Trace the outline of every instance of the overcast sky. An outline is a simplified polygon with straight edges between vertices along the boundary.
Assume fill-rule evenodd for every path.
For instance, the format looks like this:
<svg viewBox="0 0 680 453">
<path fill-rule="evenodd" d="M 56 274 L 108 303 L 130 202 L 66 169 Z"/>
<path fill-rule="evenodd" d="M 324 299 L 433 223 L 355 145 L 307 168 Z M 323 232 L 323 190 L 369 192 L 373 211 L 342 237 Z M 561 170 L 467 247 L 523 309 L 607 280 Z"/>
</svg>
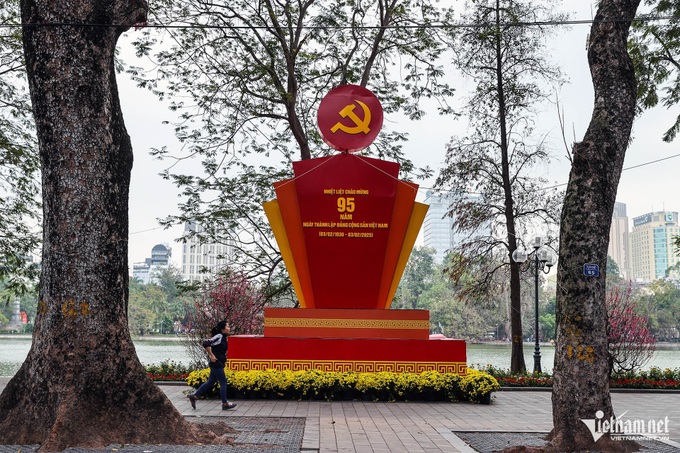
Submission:
<svg viewBox="0 0 680 453">
<path fill-rule="evenodd" d="M 141 262 L 150 255 L 152 247 L 159 243 L 168 243 L 173 249 L 173 263 L 179 267 L 181 261 L 180 244 L 173 241 L 181 235 L 183 228 L 179 226 L 166 230 L 159 228 L 157 219 L 178 211 L 178 190 L 158 175 L 169 163 L 153 159 L 148 153 L 151 148 L 164 145 L 177 146 L 170 126 L 162 125 L 161 121 L 170 117 L 164 106 L 151 94 L 134 86 L 125 75 L 119 75 L 119 87 L 126 125 L 131 137 L 135 155 L 130 196 L 130 218 L 129 263 Z M 630 218 L 656 210 L 680 211 L 680 156 L 680 139 L 671 144 L 664 144 L 660 138 L 680 111 L 680 106 L 670 111 L 660 108 L 644 113 L 636 122 L 633 129 L 633 141 L 627 153 L 616 200 L 625 203 Z M 568 143 L 582 139 L 592 114 L 593 90 L 586 58 L 586 42 L 590 24 L 557 28 L 554 38 L 547 45 L 569 81 L 561 90 L 559 96 L 566 122 Z M 443 164 L 445 145 L 452 131 L 451 119 L 438 117 L 433 113 L 417 124 L 407 124 L 411 140 L 405 147 L 406 154 L 418 165 L 428 165 L 436 170 Z M 546 133 L 554 158 L 550 163 L 536 168 L 536 173 L 544 176 L 556 184 L 566 184 L 569 167 L 559 125 L 556 107 L 548 106 L 538 119 L 539 127 Z M 563 10 L 571 13 L 574 20 L 591 19 L 595 8 L 591 0 L 565 0 Z M 121 38 L 121 47 L 125 50 L 134 36 L 134 31 Z M 433 180 L 419 182 L 422 188 L 418 199 L 423 200 L 426 187 L 432 186 Z M 451 80 L 450 84 L 463 93 L 467 85 L 462 81 Z M 386 117 L 385 122 L 400 122 L 397 118 Z M 649 162 L 666 159 L 656 163 Z"/>
</svg>

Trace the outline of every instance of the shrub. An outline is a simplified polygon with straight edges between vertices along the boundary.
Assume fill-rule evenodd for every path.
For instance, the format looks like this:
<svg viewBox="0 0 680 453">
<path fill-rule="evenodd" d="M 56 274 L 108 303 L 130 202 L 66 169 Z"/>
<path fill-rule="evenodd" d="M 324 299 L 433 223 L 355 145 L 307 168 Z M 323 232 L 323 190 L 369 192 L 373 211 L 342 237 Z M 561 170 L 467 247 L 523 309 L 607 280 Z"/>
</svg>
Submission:
<svg viewBox="0 0 680 453">
<path fill-rule="evenodd" d="M 144 367 L 148 375 L 155 381 L 179 381 L 186 380 L 191 370 L 187 367 L 178 362 L 171 360 L 165 360 L 159 365 L 151 364 L 153 365 L 145 365 Z"/>
<path fill-rule="evenodd" d="M 492 393 L 500 387 L 495 378 L 483 372 L 470 369 L 468 375 L 464 377 L 453 374 L 429 371 L 418 374 L 385 372 L 372 373 L 307 371 L 282 371 L 270 369 L 263 371 L 234 371 L 226 369 L 226 372 L 230 387 L 228 391 L 242 397 L 265 397 L 332 400 L 336 399 L 359 398 L 376 401 L 403 401 L 424 399 L 428 400 L 451 401 L 463 400 L 478 403 L 490 403 Z M 191 372 L 187 379 L 188 385 L 196 388 L 208 379 L 209 369 Z M 213 389 L 213 396 L 218 392 Z"/>
<path fill-rule="evenodd" d="M 649 331 L 648 324 L 648 318 L 642 314 L 631 298 L 631 287 L 624 292 L 616 286 L 606 297 L 608 349 L 610 364 L 610 375 L 638 369 L 650 360 L 655 350 L 656 341 Z"/>
<path fill-rule="evenodd" d="M 181 339 L 183 344 L 192 358 L 194 366 L 202 366 L 208 359 L 202 344 L 202 340 L 211 336 L 211 330 L 220 319 L 228 321 L 233 335 L 250 334 L 262 334 L 264 320 L 263 309 L 266 299 L 262 289 L 254 282 L 248 279 L 244 274 L 227 268 L 213 281 L 206 281 L 199 287 L 195 300 L 186 307 L 187 313 L 187 335 Z"/>
<path fill-rule="evenodd" d="M 210 371 L 208 367 L 205 369 L 192 371 L 187 377 L 186 380 L 187 384 L 197 389 L 200 385 L 208 380 Z"/>
<path fill-rule="evenodd" d="M 460 378 L 460 388 L 463 395 L 470 401 L 488 403 L 487 399 L 490 398 L 492 392 L 499 390 L 500 386 L 498 382 L 493 376 L 477 370 L 469 369 L 466 375 Z"/>
</svg>

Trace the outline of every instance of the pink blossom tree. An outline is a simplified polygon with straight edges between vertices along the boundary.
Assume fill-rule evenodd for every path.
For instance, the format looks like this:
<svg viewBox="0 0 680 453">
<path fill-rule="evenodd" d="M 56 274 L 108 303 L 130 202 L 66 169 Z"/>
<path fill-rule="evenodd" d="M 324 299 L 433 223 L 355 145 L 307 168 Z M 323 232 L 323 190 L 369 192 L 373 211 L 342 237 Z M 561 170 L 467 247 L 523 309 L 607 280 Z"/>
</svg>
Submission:
<svg viewBox="0 0 680 453">
<path fill-rule="evenodd" d="M 264 315 L 263 310 L 266 300 L 265 294 L 259 286 L 240 272 L 228 270 L 214 280 L 205 282 L 200 286 L 197 294 L 191 303 L 187 305 L 187 335 L 184 340 L 184 344 L 194 361 L 192 365 L 205 366 L 206 360 L 205 351 L 201 344 L 202 339 L 209 338 L 213 327 L 221 320 L 227 320 L 231 328 L 231 334 L 261 334 L 263 330 Z"/>
<path fill-rule="evenodd" d="M 650 333 L 648 326 L 648 318 L 639 312 L 637 305 L 631 299 L 631 287 L 629 286 L 624 292 L 619 286 L 611 289 L 606 299 L 608 348 L 610 367 L 610 374 L 631 371 L 643 366 L 653 355 L 656 345 L 656 340 Z"/>
</svg>

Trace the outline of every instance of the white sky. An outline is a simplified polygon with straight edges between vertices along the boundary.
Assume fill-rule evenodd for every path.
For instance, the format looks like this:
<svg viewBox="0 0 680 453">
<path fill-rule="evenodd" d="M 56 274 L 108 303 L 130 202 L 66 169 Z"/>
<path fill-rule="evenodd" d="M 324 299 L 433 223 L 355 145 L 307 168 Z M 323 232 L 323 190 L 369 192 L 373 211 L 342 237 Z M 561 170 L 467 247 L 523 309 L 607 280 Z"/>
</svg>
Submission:
<svg viewBox="0 0 680 453">
<path fill-rule="evenodd" d="M 131 137 L 135 155 L 130 194 L 130 212 L 129 264 L 142 261 L 150 255 L 152 247 L 159 243 L 168 243 L 173 249 L 173 263 L 179 266 L 181 259 L 180 244 L 173 241 L 182 234 L 183 226 L 178 226 L 167 230 L 159 229 L 157 219 L 178 211 L 178 190 L 158 175 L 170 163 L 153 159 L 147 152 L 153 147 L 178 146 L 171 127 L 160 123 L 172 116 L 157 99 L 146 91 L 138 88 L 124 75 L 119 75 L 118 82 L 126 125 Z M 570 29 L 560 28 L 548 45 L 555 61 L 569 80 L 559 94 L 565 118 L 568 144 L 582 139 L 591 117 L 593 92 L 586 56 L 585 46 L 590 25 L 573 25 Z M 616 200 L 626 204 L 629 219 L 656 210 L 680 211 L 680 156 L 623 171 Z M 660 138 L 680 111 L 680 106 L 670 111 L 662 108 L 646 112 L 636 121 L 633 130 L 633 141 L 627 152 L 624 168 L 632 167 L 672 156 L 680 153 L 680 138 L 671 144 L 664 144 Z M 416 165 L 428 165 L 437 170 L 443 165 L 445 145 L 455 127 L 450 118 L 442 118 L 433 113 L 421 121 L 407 125 L 410 133 L 410 142 L 403 148 Z M 556 184 L 567 183 L 569 167 L 559 125 L 556 108 L 552 106 L 542 113 L 537 122 L 540 129 L 548 133 L 548 139 L 554 158 L 552 162 L 534 170 Z M 563 9 L 573 13 L 572 20 L 590 20 L 595 9 L 594 0 L 565 0 Z M 121 38 L 121 47 L 128 48 L 135 34 L 131 31 Z M 465 92 L 464 82 L 453 81 L 458 93 Z M 434 181 L 420 181 L 421 188 L 430 187 Z M 395 118 L 386 117 L 385 122 L 396 122 Z M 419 200 L 423 200 L 425 190 L 421 190 Z"/>
</svg>

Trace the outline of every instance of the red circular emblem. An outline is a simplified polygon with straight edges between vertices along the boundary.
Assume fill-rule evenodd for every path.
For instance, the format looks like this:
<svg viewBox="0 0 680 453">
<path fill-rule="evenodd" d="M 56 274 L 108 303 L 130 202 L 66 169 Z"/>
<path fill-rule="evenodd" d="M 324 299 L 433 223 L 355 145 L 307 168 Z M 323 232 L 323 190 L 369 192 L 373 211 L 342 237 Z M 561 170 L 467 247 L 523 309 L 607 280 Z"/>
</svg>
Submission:
<svg viewBox="0 0 680 453">
<path fill-rule="evenodd" d="M 362 86 L 352 85 L 343 85 L 333 89 L 322 99 L 318 110 L 317 119 L 321 135 L 325 142 L 334 149 L 351 153 L 359 151 L 369 146 L 377 136 L 382 126 L 383 118 L 383 113 L 381 105 L 377 97 L 370 91 Z"/>
</svg>

